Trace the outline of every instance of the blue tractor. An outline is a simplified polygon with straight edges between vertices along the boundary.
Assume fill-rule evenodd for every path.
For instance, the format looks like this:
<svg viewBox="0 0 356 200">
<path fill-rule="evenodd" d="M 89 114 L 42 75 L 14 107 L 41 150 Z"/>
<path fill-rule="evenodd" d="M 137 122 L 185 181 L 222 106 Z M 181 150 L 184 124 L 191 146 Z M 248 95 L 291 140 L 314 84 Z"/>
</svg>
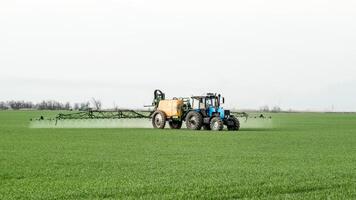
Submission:
<svg viewBox="0 0 356 200">
<path fill-rule="evenodd" d="M 225 102 L 224 98 L 219 94 L 218 95 L 213 93 L 207 93 L 207 95 L 201 96 L 191 96 L 192 102 L 189 110 L 185 113 L 185 117 L 186 125 L 188 129 L 196 130 L 200 130 L 202 128 L 205 130 L 210 130 L 219 131 L 223 130 L 224 126 L 225 125 L 229 131 L 238 131 L 240 127 L 239 120 L 235 116 L 231 115 L 229 110 L 224 110 L 221 105 Z"/>
</svg>

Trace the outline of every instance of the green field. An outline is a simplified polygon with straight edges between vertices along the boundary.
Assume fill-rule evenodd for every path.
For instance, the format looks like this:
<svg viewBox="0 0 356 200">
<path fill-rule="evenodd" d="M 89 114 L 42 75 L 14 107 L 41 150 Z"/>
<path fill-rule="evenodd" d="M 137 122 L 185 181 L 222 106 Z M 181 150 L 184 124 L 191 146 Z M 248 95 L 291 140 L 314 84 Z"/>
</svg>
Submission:
<svg viewBox="0 0 356 200">
<path fill-rule="evenodd" d="M 206 131 L 135 129 L 29 129 L 29 118 L 38 117 L 41 112 L 19 111 L 0 112 L 0 199 L 139 199 L 273 199 L 356 199 L 356 114 L 277 114 L 273 116 L 273 128 L 244 128 L 238 133 L 225 132 L 219 133 Z"/>
</svg>

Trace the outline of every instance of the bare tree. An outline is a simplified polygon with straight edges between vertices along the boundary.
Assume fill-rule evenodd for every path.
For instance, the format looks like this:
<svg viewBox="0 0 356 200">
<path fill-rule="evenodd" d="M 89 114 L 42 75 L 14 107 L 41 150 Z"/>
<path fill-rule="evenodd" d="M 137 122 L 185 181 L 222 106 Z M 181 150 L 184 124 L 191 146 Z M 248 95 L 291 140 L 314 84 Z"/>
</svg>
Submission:
<svg viewBox="0 0 356 200">
<path fill-rule="evenodd" d="M 273 112 L 277 113 L 282 111 L 282 109 L 278 106 L 274 106 L 271 111 L 272 112 Z"/>
<path fill-rule="evenodd" d="M 65 102 L 64 109 L 67 110 L 71 110 L 71 106 L 69 102 L 67 102 L 66 104 Z"/>
<path fill-rule="evenodd" d="M 100 110 L 102 106 L 102 104 L 100 100 L 96 100 L 95 98 L 92 98 L 92 102 L 95 110 Z"/>
<path fill-rule="evenodd" d="M 80 103 L 80 105 L 79 110 L 84 111 L 89 110 L 89 107 L 90 103 L 88 102 L 84 102 L 86 103 Z"/>
<path fill-rule="evenodd" d="M 73 109 L 75 110 L 79 110 L 80 106 L 80 104 L 78 103 L 74 103 Z"/>
<path fill-rule="evenodd" d="M 0 103 L 0 110 L 7 110 L 9 107 L 7 103 L 2 101 Z"/>
<path fill-rule="evenodd" d="M 261 107 L 260 106 L 260 111 L 265 112 L 269 112 L 270 110 L 268 105 L 266 105 Z"/>
</svg>

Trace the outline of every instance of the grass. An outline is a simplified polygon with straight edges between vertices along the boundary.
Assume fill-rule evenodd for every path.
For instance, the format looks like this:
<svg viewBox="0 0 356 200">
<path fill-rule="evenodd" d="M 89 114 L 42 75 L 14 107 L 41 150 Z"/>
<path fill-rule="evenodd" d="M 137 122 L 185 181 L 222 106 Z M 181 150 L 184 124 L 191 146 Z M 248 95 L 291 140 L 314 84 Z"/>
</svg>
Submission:
<svg viewBox="0 0 356 200">
<path fill-rule="evenodd" d="M 278 114 L 273 116 L 274 128 L 267 129 L 257 128 L 246 128 L 237 133 L 226 132 L 220 133 L 200 131 L 196 132 L 185 130 L 123 129 L 30 129 L 28 119 L 39 116 L 41 112 L 29 111 L 0 111 L 0 199 L 141 199 L 304 199 L 356 199 L 356 114 Z"/>
</svg>

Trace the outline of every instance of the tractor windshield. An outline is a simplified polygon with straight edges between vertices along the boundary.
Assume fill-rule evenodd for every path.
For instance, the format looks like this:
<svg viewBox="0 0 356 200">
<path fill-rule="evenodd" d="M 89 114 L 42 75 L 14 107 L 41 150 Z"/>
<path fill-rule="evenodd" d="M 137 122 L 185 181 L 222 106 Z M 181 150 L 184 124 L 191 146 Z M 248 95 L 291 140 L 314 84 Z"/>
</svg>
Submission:
<svg viewBox="0 0 356 200">
<path fill-rule="evenodd" d="M 206 107 L 219 107 L 219 105 L 220 107 L 219 102 L 217 97 L 207 97 L 206 100 Z"/>
<path fill-rule="evenodd" d="M 216 108 L 220 107 L 220 103 L 219 98 L 218 96 L 193 96 L 192 99 L 192 108 L 197 109 L 206 109 L 210 107 L 214 107 Z"/>
</svg>

